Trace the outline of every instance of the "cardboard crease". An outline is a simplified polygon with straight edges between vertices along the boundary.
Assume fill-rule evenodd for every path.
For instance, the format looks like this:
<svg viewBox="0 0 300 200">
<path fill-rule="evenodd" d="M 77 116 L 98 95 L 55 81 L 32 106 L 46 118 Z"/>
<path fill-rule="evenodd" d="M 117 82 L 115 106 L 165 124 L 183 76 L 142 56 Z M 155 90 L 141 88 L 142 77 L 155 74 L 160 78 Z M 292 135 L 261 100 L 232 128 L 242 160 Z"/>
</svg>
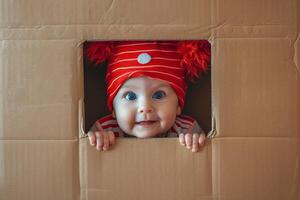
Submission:
<svg viewBox="0 0 300 200">
<path fill-rule="evenodd" d="M 299 0 L 223 0 L 162 1 L 156 0 L 152 1 L 78 0 L 43 0 L 20 1 L 2 0 L 0 4 L 0 188 L 0 199 L 83 200 L 109 199 L 118 200 L 151 200 L 155 199 L 172 200 L 283 200 L 300 200 L 300 81 L 300 67 Z M 90 145 L 84 131 L 83 101 L 84 89 L 82 43 L 87 40 L 153 40 L 171 40 L 194 39 L 208 39 L 212 45 L 212 117 L 212 126 L 206 146 L 201 152 L 194 154 L 180 146 L 176 138 L 140 140 L 123 138 L 118 140 L 116 147 L 107 152 L 100 152 Z"/>
</svg>

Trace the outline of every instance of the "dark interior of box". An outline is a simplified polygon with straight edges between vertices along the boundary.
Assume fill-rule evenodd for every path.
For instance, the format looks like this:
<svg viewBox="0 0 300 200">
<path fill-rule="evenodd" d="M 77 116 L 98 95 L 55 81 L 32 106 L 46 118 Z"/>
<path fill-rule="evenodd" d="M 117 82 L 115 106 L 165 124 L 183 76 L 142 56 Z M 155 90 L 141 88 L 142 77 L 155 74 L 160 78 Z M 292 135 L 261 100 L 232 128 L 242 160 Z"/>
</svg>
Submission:
<svg viewBox="0 0 300 200">
<path fill-rule="evenodd" d="M 87 133 L 96 120 L 110 113 L 106 105 L 105 75 L 107 63 L 102 63 L 98 65 L 94 65 L 89 62 L 84 58 L 84 98 L 85 120 L 85 131 Z M 188 83 L 188 91 L 186 95 L 185 104 L 184 108 L 182 113 L 193 117 L 197 120 L 203 130 L 207 133 L 211 130 L 212 123 L 211 122 L 211 67 L 206 73 L 201 76 L 201 79 L 193 83 Z M 86 43 L 84 43 L 83 48 L 86 48 Z"/>
</svg>

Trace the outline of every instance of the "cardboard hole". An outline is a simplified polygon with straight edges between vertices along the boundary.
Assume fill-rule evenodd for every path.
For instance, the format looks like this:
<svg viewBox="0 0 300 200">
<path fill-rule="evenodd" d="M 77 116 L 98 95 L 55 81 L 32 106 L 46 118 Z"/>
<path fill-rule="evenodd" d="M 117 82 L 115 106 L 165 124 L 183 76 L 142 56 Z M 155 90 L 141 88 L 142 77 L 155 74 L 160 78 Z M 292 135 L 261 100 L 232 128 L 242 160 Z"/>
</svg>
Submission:
<svg viewBox="0 0 300 200">
<path fill-rule="evenodd" d="M 95 122 L 97 120 L 102 117 L 106 115 L 111 114 L 108 109 L 106 105 L 106 99 L 105 76 L 106 72 L 107 62 L 105 62 L 95 65 L 92 63 L 84 56 L 84 99 L 84 131 L 88 132 Z M 211 99 L 211 65 L 208 71 L 204 74 L 203 74 L 199 80 L 193 83 L 189 82 L 185 101 L 185 105 L 182 113 L 190 116 L 196 119 L 200 125 L 203 130 L 207 133 L 211 132 L 212 125 L 211 118 L 212 120 Z M 83 47 L 84 53 L 86 48 L 89 41 L 85 41 Z"/>
</svg>

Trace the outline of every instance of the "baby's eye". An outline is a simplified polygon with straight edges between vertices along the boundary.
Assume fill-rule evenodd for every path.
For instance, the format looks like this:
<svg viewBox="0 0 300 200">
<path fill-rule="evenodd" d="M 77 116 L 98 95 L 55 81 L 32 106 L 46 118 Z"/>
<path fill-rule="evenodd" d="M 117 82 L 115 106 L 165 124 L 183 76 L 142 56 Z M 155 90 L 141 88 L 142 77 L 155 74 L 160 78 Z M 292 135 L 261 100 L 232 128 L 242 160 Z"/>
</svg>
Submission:
<svg viewBox="0 0 300 200">
<path fill-rule="evenodd" d="M 157 91 L 153 94 L 152 98 L 157 99 L 161 99 L 165 97 L 166 95 L 167 94 L 163 91 Z"/>
<path fill-rule="evenodd" d="M 125 93 L 124 98 L 127 100 L 131 101 L 136 100 L 137 97 L 135 93 L 130 91 L 130 92 Z"/>
</svg>

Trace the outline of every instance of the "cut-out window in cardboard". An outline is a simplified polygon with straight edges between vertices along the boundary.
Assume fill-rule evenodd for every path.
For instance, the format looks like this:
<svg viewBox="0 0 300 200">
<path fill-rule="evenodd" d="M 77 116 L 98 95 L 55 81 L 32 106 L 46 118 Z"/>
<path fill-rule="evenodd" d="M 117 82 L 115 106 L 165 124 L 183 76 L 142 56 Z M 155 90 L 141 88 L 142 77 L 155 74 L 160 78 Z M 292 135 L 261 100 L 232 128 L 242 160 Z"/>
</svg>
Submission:
<svg viewBox="0 0 300 200">
<path fill-rule="evenodd" d="M 84 125 L 85 132 L 88 132 L 95 122 L 100 118 L 110 114 L 112 114 L 107 105 L 107 84 L 106 77 L 108 65 L 120 62 L 128 69 L 138 65 L 140 66 L 136 69 L 140 71 L 142 66 L 155 73 L 160 70 L 157 65 L 163 65 L 169 67 L 173 67 L 172 59 L 176 60 L 170 52 L 168 52 L 168 47 L 163 50 L 165 54 L 161 56 L 153 49 L 151 50 L 152 46 L 147 46 L 148 43 L 163 42 L 163 41 L 134 41 L 139 43 L 145 43 L 146 47 L 142 44 L 135 50 L 131 48 L 123 50 L 122 48 L 126 48 L 126 45 L 120 46 L 122 52 L 118 52 L 119 55 L 128 53 L 127 51 L 131 51 L 132 54 L 127 57 L 127 60 L 123 61 L 116 57 L 116 50 L 106 49 L 106 52 L 95 52 L 99 50 L 92 50 L 95 55 L 99 57 L 103 57 L 102 61 L 96 60 L 91 61 L 87 54 L 87 50 L 90 45 L 97 43 L 101 45 L 129 44 L 133 42 L 127 41 L 114 41 L 112 42 L 86 41 L 83 46 L 84 64 L 84 106 L 85 114 Z M 186 81 L 187 89 L 184 100 L 184 106 L 182 112 L 182 114 L 190 116 L 197 120 L 202 129 L 207 133 L 211 130 L 211 63 L 209 59 L 208 67 L 204 73 L 201 73 L 200 78 L 193 81 Z M 165 43 L 169 43 L 175 46 L 176 51 L 180 50 L 179 44 L 197 41 L 164 41 Z M 177 69 L 169 69 L 168 73 L 171 74 L 170 78 L 177 74 L 173 71 Z M 210 45 L 208 41 L 202 40 L 198 40 L 203 42 L 205 45 L 209 45 L 209 55 L 210 53 Z M 165 56 L 167 57 L 165 61 L 158 60 L 153 64 L 153 60 L 160 59 Z M 119 74 L 119 76 L 126 76 L 124 71 L 124 73 Z M 163 71 L 157 77 L 167 72 Z M 144 48 L 148 51 L 141 52 Z M 105 54 L 110 54 L 107 59 Z M 182 55 L 179 53 L 180 60 Z M 185 47 L 189 49 L 193 47 Z M 114 63 L 111 62 L 114 58 Z M 131 71 L 126 73 L 133 73 Z M 175 56 L 177 59 L 178 55 Z"/>
</svg>

